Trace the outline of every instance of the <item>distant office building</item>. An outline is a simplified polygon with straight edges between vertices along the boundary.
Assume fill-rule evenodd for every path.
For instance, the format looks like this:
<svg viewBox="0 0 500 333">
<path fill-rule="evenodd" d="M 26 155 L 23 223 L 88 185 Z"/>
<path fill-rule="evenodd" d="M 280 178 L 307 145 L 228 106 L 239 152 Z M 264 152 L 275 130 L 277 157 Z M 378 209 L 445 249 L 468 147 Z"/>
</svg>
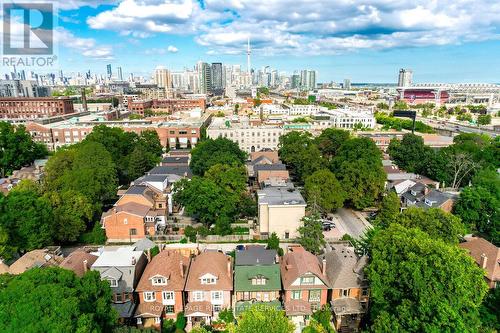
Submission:
<svg viewBox="0 0 500 333">
<path fill-rule="evenodd" d="M 350 79 L 344 79 L 344 81 L 343 86 L 344 90 L 351 90 L 351 83 Z"/>
<path fill-rule="evenodd" d="M 223 70 L 222 63 L 212 63 L 211 69 L 212 71 L 211 75 L 212 77 L 212 92 L 216 95 L 223 95 Z"/>
<path fill-rule="evenodd" d="M 170 72 L 169 70 L 164 68 L 165 67 L 157 67 L 154 72 L 153 79 L 154 83 L 157 84 L 158 87 L 162 88 L 166 88 L 168 89 L 172 87 L 171 77 Z"/>
<path fill-rule="evenodd" d="M 117 78 L 119 81 L 123 81 L 123 76 L 122 69 L 121 67 L 117 67 Z"/>
<path fill-rule="evenodd" d="M 400 69 L 398 79 L 398 86 L 401 87 L 409 87 L 413 85 L 413 79 L 412 81 L 413 71 L 410 69 Z"/>
<path fill-rule="evenodd" d="M 293 74 L 291 80 L 291 88 L 294 89 L 299 88 L 300 84 L 300 75 L 296 74 Z"/>
<path fill-rule="evenodd" d="M 111 64 L 108 64 L 107 67 L 107 76 L 109 80 L 112 76 L 112 69 Z"/>
<path fill-rule="evenodd" d="M 212 72 L 210 64 L 202 62 L 198 62 L 197 67 L 200 85 L 199 89 L 199 93 L 206 94 L 207 94 L 211 93 L 212 87 Z"/>
<path fill-rule="evenodd" d="M 308 70 L 302 70 L 300 74 L 300 86 L 302 89 L 306 89 L 310 90 L 315 88 L 316 86 L 316 71 Z"/>
<path fill-rule="evenodd" d="M 0 81 L 0 97 L 23 97 L 27 98 L 36 97 L 46 97 L 50 96 L 50 89 L 47 87 L 40 86 L 36 81 L 32 80 L 24 80 L 6 80 Z"/>
</svg>

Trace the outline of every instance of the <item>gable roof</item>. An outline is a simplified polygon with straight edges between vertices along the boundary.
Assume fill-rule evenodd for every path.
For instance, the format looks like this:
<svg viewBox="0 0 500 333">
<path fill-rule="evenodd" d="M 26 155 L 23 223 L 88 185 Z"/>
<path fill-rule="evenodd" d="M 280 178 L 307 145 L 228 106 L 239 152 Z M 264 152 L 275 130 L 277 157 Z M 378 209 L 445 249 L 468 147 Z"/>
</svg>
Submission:
<svg viewBox="0 0 500 333">
<path fill-rule="evenodd" d="M 322 274 L 322 264 L 320 264 L 319 259 L 314 255 L 301 247 L 296 247 L 291 251 L 284 255 L 281 264 L 281 275 L 284 289 L 292 289 L 292 283 L 298 278 L 307 273 L 311 273 L 321 279 L 326 286 L 324 288 L 328 287 L 328 280 L 326 276 Z M 312 286 L 308 286 L 309 289 Z"/>
<path fill-rule="evenodd" d="M 244 250 L 236 251 L 235 256 L 235 266 L 250 265 L 272 265 L 276 263 L 277 254 L 276 250 L 269 250 L 262 246 L 257 245 L 255 246 L 249 246 Z"/>
<path fill-rule="evenodd" d="M 63 261 L 60 265 L 61 268 L 67 269 L 73 271 L 76 275 L 81 277 L 85 274 L 86 270 L 90 270 L 92 264 L 96 261 L 98 257 L 83 250 L 80 249 L 73 252 L 67 257 Z M 86 264 L 83 262 L 86 261 Z"/>
<path fill-rule="evenodd" d="M 235 266 L 234 279 L 234 291 L 268 291 L 281 290 L 281 284 L 280 267 L 277 263 L 273 265 L 259 266 Z M 260 276 L 266 278 L 266 284 L 262 285 L 252 285 L 252 278 L 258 277 Z"/>
<path fill-rule="evenodd" d="M 254 170 L 255 172 L 262 171 L 283 171 L 287 170 L 285 164 L 284 164 L 278 163 L 280 164 L 259 164 L 254 166 Z"/>
<path fill-rule="evenodd" d="M 21 274 L 30 269 L 36 267 L 43 267 L 58 266 L 65 259 L 62 257 L 51 253 L 46 249 L 39 249 L 28 252 L 21 257 L 10 266 L 9 271 L 10 274 Z"/>
<path fill-rule="evenodd" d="M 147 238 L 142 238 L 133 244 L 133 248 L 134 247 L 136 251 L 143 251 L 154 248 L 156 245 L 156 243 Z"/>
<path fill-rule="evenodd" d="M 188 165 L 189 161 L 189 156 L 168 156 L 164 158 L 163 157 L 162 164 L 166 165 L 171 164 L 183 164 Z"/>
<path fill-rule="evenodd" d="M 482 238 L 472 238 L 463 243 L 459 244 L 460 247 L 467 250 L 472 258 L 473 258 L 480 267 L 482 267 L 482 255 L 484 254 L 486 257 L 486 274 L 487 278 L 491 281 L 500 281 L 500 248 Z"/>
<path fill-rule="evenodd" d="M 176 291 L 183 291 L 188 271 L 190 261 L 188 257 L 182 256 L 180 253 L 172 251 L 164 250 L 158 254 L 148 263 L 136 288 L 137 291 L 159 291 L 163 290 Z M 158 275 L 167 278 L 167 285 L 157 286 L 152 285 L 151 278 Z M 181 273 L 181 263 L 183 271 Z"/>
<path fill-rule="evenodd" d="M 122 277 L 123 273 L 115 267 L 111 267 L 106 270 L 100 273 L 102 279 L 103 278 L 111 278 L 115 280 L 119 280 Z"/>
<path fill-rule="evenodd" d="M 367 286 L 367 284 L 364 278 L 363 270 L 367 263 L 367 256 L 359 257 L 354 253 L 354 248 L 340 244 L 334 246 L 331 251 L 325 253 L 324 257 L 326 260 L 326 274 L 329 280 L 331 287 L 335 289 L 340 288 L 361 288 Z"/>
<path fill-rule="evenodd" d="M 231 258 L 220 252 L 203 252 L 194 258 L 191 263 L 185 289 L 186 291 L 201 290 L 214 290 L 215 287 L 218 290 L 233 290 L 233 280 L 231 262 Z M 217 285 L 207 285 L 201 284 L 200 277 L 208 273 L 209 273 L 217 277 Z"/>
</svg>

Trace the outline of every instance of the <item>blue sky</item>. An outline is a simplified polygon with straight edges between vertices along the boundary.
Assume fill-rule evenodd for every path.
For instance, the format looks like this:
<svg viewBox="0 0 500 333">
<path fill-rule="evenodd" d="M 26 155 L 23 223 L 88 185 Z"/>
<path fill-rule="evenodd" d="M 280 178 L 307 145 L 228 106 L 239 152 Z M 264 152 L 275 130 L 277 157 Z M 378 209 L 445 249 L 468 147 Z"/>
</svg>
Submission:
<svg viewBox="0 0 500 333">
<path fill-rule="evenodd" d="M 193 66 L 197 60 L 246 65 L 245 47 L 247 39 L 251 39 L 253 47 L 252 68 L 258 68 L 267 65 L 288 73 L 305 68 L 318 70 L 320 82 L 339 81 L 349 77 L 353 82 L 395 82 L 399 67 L 413 68 L 415 82 L 500 82 L 500 6 L 495 1 L 483 0 L 454 1 L 450 0 L 418 1 L 368 0 L 318 0 L 312 1 L 290 0 L 66 0 L 56 2 L 59 6 L 56 40 L 59 47 L 59 67 L 66 72 L 87 71 L 104 73 L 106 64 L 111 63 L 114 68 L 121 66 L 125 75 L 131 72 L 140 75 L 148 75 L 158 64 L 174 70 Z"/>
</svg>

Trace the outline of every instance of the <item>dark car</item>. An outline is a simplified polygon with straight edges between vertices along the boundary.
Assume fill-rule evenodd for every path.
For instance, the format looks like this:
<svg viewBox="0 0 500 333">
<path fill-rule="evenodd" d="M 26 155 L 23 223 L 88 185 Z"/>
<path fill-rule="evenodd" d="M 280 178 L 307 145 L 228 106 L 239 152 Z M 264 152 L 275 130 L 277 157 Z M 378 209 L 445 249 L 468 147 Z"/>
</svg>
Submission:
<svg viewBox="0 0 500 333">
<path fill-rule="evenodd" d="M 236 250 L 238 251 L 242 251 L 245 250 L 245 246 L 240 244 L 236 246 Z"/>
</svg>

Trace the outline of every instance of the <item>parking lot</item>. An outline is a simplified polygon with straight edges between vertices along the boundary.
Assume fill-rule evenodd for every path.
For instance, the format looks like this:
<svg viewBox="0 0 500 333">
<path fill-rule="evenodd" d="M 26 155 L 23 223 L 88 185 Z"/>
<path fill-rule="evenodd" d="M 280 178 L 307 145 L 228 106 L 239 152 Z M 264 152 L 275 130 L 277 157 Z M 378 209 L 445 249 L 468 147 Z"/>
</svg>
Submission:
<svg viewBox="0 0 500 333">
<path fill-rule="evenodd" d="M 337 240 L 341 238 L 344 234 L 348 234 L 355 238 L 358 238 L 363 235 L 366 230 L 372 227 L 371 225 L 361 213 L 345 208 L 341 208 L 334 214 L 327 215 L 332 218 L 332 220 L 335 224 L 335 228 L 333 228 L 329 231 L 325 231 L 324 234 L 326 239 Z"/>
</svg>

